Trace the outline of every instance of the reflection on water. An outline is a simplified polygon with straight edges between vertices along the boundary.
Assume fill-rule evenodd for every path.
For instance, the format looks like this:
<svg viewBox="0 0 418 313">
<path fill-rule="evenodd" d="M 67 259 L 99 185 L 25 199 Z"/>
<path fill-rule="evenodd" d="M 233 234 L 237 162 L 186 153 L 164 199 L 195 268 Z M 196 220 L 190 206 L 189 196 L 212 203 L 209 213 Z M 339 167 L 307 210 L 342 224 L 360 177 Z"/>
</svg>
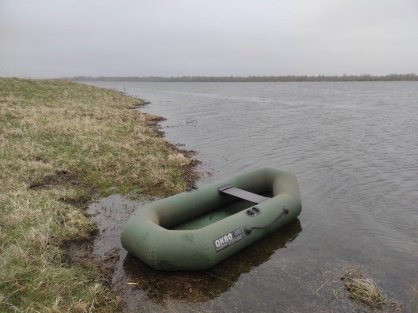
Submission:
<svg viewBox="0 0 418 313">
<path fill-rule="evenodd" d="M 250 272 L 254 268 L 266 262 L 278 249 L 285 248 L 286 244 L 294 240 L 302 229 L 299 219 L 280 229 L 280 230 L 248 247 L 220 264 L 211 269 L 204 272 L 163 272 L 153 270 L 132 256 L 128 255 L 123 264 L 123 268 L 127 276 L 127 280 L 136 284 L 138 288 L 147 293 L 148 297 L 154 301 L 160 302 L 171 298 L 196 302 L 206 301 L 217 297 L 225 292 L 232 287 L 239 278 L 241 274 Z"/>
<path fill-rule="evenodd" d="M 201 184 L 265 166 L 291 171 L 297 175 L 304 209 L 299 218 L 303 228 L 296 240 L 288 244 L 287 249 L 279 249 L 263 262 L 247 271 L 244 266 L 240 274 L 227 289 L 195 304 L 188 296 L 164 298 L 164 309 L 138 287 L 127 292 L 135 295 L 131 308 L 139 302 L 153 310 L 229 312 L 318 312 L 351 312 L 356 311 L 345 296 L 338 292 L 341 285 L 339 274 L 348 266 L 358 266 L 385 290 L 390 298 L 395 298 L 404 303 L 404 312 L 413 312 L 418 294 L 409 291 L 418 289 L 418 139 L 418 82 L 266 83 L 108 83 L 96 83 L 104 87 L 115 88 L 152 101 L 144 110 L 168 118 L 161 125 L 169 142 L 185 144 L 186 148 L 198 151 L 203 171 L 210 171 L 212 176 L 204 177 Z M 202 286 L 223 289 L 222 279 L 215 280 L 206 276 L 201 282 Z M 252 257 L 237 255 L 229 268 L 243 265 L 238 260 Z M 226 267 L 219 277 L 229 276 Z M 114 286 L 122 287 L 115 278 Z M 120 262 L 126 259 L 122 253 Z"/>
<path fill-rule="evenodd" d="M 137 300 L 145 297 L 157 308 L 167 306 L 167 301 L 178 300 L 194 303 L 204 303 L 218 297 L 226 292 L 236 284 L 242 274 L 248 273 L 269 260 L 276 253 L 280 254 L 280 250 L 295 240 L 302 229 L 300 221 L 297 219 L 284 227 L 244 249 L 213 268 L 204 272 L 167 272 L 155 271 L 134 257 L 127 254 L 120 244 L 120 233 L 124 224 L 135 209 L 144 205 L 144 201 L 134 201 L 118 195 L 114 195 L 98 201 L 89 206 L 88 213 L 93 221 L 97 224 L 99 231 L 93 246 L 93 255 L 99 260 L 106 258 L 107 252 L 115 248 L 119 249 L 119 259 L 114 266 L 112 281 L 113 288 L 117 290 L 121 295 L 126 304 L 126 310 L 134 312 L 144 307 L 144 303 Z M 180 308 L 176 305 L 176 310 Z"/>
</svg>

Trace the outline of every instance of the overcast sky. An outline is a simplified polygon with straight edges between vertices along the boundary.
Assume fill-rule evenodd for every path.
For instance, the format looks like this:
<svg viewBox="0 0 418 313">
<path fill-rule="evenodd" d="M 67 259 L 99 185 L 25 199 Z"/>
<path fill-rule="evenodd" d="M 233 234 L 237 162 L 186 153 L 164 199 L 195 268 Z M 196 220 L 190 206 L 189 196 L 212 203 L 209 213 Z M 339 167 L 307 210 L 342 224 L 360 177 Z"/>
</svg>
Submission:
<svg viewBox="0 0 418 313">
<path fill-rule="evenodd" d="M 105 76 L 141 76 L 220 75 L 359 74 L 418 73 L 418 0 L 412 0 L 169 0 L 26 0 L 0 0 L 0 76 L 55 77 L 80 75 Z"/>
</svg>

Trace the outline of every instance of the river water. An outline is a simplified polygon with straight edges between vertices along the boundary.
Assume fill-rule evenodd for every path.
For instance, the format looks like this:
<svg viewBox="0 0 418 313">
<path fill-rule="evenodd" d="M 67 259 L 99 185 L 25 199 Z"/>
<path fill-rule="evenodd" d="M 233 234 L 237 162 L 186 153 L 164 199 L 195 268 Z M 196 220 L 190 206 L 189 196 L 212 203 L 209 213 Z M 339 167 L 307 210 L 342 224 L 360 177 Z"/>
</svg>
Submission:
<svg viewBox="0 0 418 313">
<path fill-rule="evenodd" d="M 167 276 L 151 271 L 123 254 L 125 275 L 131 280 L 135 280 L 135 271 L 140 272 L 135 291 L 129 292 L 141 302 L 136 308 L 131 296 L 129 310 L 144 308 L 178 312 L 192 310 L 212 312 L 353 312 L 360 309 L 348 299 L 342 288 L 341 273 L 348 267 L 358 267 L 384 290 L 389 298 L 400 302 L 404 312 L 416 312 L 418 306 L 418 82 L 242 83 L 155 83 L 93 82 L 98 86 L 116 89 L 152 102 L 141 111 L 163 116 L 168 119 L 160 124 L 168 141 L 199 152 L 196 158 L 202 161 L 201 170 L 204 174 L 199 185 L 261 167 L 268 166 L 293 172 L 298 178 L 303 208 L 299 219 L 283 230 L 259 242 L 205 274 Z M 190 298 L 186 291 L 171 292 L 166 285 L 174 286 L 178 291 L 190 283 Z"/>
</svg>

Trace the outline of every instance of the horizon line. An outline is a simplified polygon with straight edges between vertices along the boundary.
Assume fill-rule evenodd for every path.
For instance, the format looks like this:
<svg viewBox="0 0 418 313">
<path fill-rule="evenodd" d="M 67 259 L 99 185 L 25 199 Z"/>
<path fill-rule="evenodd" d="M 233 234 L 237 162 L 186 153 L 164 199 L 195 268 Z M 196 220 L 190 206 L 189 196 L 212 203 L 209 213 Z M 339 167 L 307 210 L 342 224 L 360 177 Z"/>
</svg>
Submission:
<svg viewBox="0 0 418 313">
<path fill-rule="evenodd" d="M 401 74 L 393 73 L 392 74 L 378 75 L 365 74 L 355 75 L 348 74 L 338 75 L 264 75 L 258 75 L 236 76 L 232 75 L 218 76 L 185 75 L 179 76 L 88 76 L 82 75 L 70 77 L 62 77 L 65 79 L 83 81 L 89 80 L 98 81 L 105 81 L 160 82 L 289 82 L 296 81 L 300 82 L 309 81 L 418 81 L 418 75 L 414 73 Z"/>
</svg>

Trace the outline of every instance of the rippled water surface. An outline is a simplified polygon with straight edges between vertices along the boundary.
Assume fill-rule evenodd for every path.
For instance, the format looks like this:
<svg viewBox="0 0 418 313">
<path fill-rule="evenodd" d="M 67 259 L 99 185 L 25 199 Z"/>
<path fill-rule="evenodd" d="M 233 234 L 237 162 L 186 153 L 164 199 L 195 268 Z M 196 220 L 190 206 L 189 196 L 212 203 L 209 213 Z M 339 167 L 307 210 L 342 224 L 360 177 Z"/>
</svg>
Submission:
<svg viewBox="0 0 418 313">
<path fill-rule="evenodd" d="M 151 307 L 174 311 L 195 310 L 214 312 L 351 312 L 355 309 L 340 288 L 339 274 L 348 266 L 357 266 L 374 279 L 390 298 L 398 299 L 407 313 L 417 311 L 418 291 L 418 82 L 284 83 L 133 83 L 111 82 L 93 84 L 123 91 L 151 102 L 143 111 L 167 117 L 167 121 L 160 123 L 168 141 L 181 144 L 198 152 L 197 158 L 202 161 L 201 171 L 212 173 L 201 178 L 201 184 L 260 167 L 268 166 L 291 171 L 297 175 L 302 198 L 303 210 L 298 220 L 280 233 L 263 240 L 209 272 L 194 278 L 190 293 L 202 292 L 189 299 L 185 290 L 178 296 L 165 289 L 170 282 L 127 257 L 124 264 L 128 277 L 139 275 L 138 281 L 145 281 L 144 285 L 137 288 L 136 296 Z M 190 276 L 168 277 L 184 287 Z M 161 291 L 158 300 L 145 290 Z M 196 280 L 201 282 L 201 290 L 197 291 Z"/>
</svg>

